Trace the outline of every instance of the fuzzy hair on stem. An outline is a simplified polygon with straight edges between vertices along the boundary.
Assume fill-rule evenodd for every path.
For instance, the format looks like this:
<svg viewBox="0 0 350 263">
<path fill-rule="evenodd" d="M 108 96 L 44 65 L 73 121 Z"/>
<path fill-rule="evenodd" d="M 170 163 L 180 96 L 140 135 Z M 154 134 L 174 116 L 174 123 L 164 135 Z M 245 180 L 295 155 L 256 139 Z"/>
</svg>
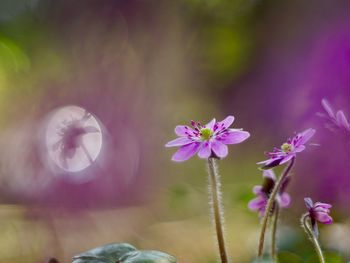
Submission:
<svg viewBox="0 0 350 263">
<path fill-rule="evenodd" d="M 218 244 L 221 263 L 228 263 L 228 256 L 225 243 L 224 232 L 224 213 L 222 205 L 222 201 L 221 196 L 222 198 L 221 189 L 220 178 L 215 158 L 208 158 L 208 171 L 209 179 L 208 177 L 209 184 L 209 188 L 208 186 L 209 191 L 211 210 L 212 217 L 216 232 L 217 242 Z"/>
</svg>

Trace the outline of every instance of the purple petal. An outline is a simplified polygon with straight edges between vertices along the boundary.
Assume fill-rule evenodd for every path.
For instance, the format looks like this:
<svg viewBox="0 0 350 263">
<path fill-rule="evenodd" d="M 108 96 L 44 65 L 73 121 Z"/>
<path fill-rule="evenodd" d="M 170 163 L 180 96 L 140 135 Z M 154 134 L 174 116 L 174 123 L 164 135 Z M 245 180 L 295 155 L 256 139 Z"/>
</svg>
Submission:
<svg viewBox="0 0 350 263">
<path fill-rule="evenodd" d="M 333 206 L 331 205 L 326 203 L 316 202 L 314 205 L 315 208 L 321 207 L 321 208 L 325 209 L 329 209 Z"/>
<path fill-rule="evenodd" d="M 334 112 L 333 111 L 329 103 L 326 99 L 322 99 L 322 101 L 321 102 L 323 107 L 328 114 L 331 118 L 335 118 Z"/>
<path fill-rule="evenodd" d="M 258 164 L 262 164 L 264 165 L 260 168 L 265 170 L 267 169 L 270 169 L 276 166 L 280 165 L 280 163 L 283 159 L 283 157 L 279 158 L 273 158 L 263 161 L 256 163 Z"/>
<path fill-rule="evenodd" d="M 212 154 L 211 149 L 211 143 L 209 142 L 204 142 L 201 147 L 198 153 L 198 156 L 201 158 L 209 158 L 211 155 Z"/>
<path fill-rule="evenodd" d="M 228 149 L 227 145 L 224 144 L 219 141 L 213 141 L 212 144 L 212 149 L 215 154 L 217 157 L 222 158 L 226 157 L 228 153 Z"/>
<path fill-rule="evenodd" d="M 265 164 L 269 163 L 273 160 L 275 159 L 269 159 L 267 160 L 262 161 L 255 163 L 258 164 Z"/>
<path fill-rule="evenodd" d="M 175 133 L 179 136 L 187 136 L 189 131 L 192 135 L 193 132 L 193 129 L 187 126 L 183 125 L 179 125 L 175 127 Z"/>
<path fill-rule="evenodd" d="M 306 130 L 299 134 L 300 137 L 301 135 L 301 137 L 300 141 L 299 141 L 297 146 L 305 144 L 315 133 L 317 131 L 314 129 L 310 128 Z"/>
<path fill-rule="evenodd" d="M 194 142 L 194 141 L 186 137 L 179 137 L 181 138 L 177 138 L 169 142 L 164 146 L 166 147 L 170 147 L 181 146 L 189 144 Z"/>
<path fill-rule="evenodd" d="M 304 198 L 304 200 L 305 204 L 309 211 L 310 210 L 313 208 L 313 202 L 311 198 L 307 197 L 308 198 Z"/>
<path fill-rule="evenodd" d="M 205 125 L 205 127 L 210 129 L 213 130 L 213 128 L 216 122 L 216 119 L 215 118 L 213 119 L 208 123 Z"/>
<path fill-rule="evenodd" d="M 250 137 L 250 133 L 245 131 L 232 129 L 225 133 L 224 133 L 218 136 L 218 139 L 225 144 L 237 144 L 242 142 L 248 138 Z"/>
<path fill-rule="evenodd" d="M 297 146 L 294 150 L 294 152 L 298 153 L 304 151 L 306 147 L 304 145 L 301 145 Z"/>
<path fill-rule="evenodd" d="M 263 173 L 263 177 L 269 178 L 273 180 L 274 182 L 276 179 L 276 177 L 274 171 L 271 169 L 267 170 L 264 170 Z"/>
<path fill-rule="evenodd" d="M 198 150 L 199 146 L 200 148 L 201 143 L 197 142 L 196 142 L 186 145 L 180 147 L 176 153 L 172 156 L 172 160 L 175 161 L 180 162 L 185 161 L 192 157 L 194 155 L 195 155 Z"/>
<path fill-rule="evenodd" d="M 230 116 L 226 117 L 223 121 L 219 122 L 219 126 L 223 125 L 226 129 L 227 128 L 234 122 L 234 116 Z"/>
<path fill-rule="evenodd" d="M 248 203 L 248 208 L 252 210 L 259 210 L 263 208 L 265 208 L 267 201 L 267 200 L 261 197 L 258 197 L 252 200 Z"/>
<path fill-rule="evenodd" d="M 291 199 L 289 194 L 285 193 L 284 193 L 280 195 L 279 198 L 279 202 L 281 207 L 285 208 L 289 206 L 291 202 Z"/>
<path fill-rule="evenodd" d="M 345 129 L 349 130 L 349 124 L 345 115 L 343 111 L 341 110 L 339 110 L 336 115 L 336 119 L 339 126 L 343 126 Z"/>
<path fill-rule="evenodd" d="M 262 190 L 262 186 L 261 185 L 257 185 L 253 187 L 253 193 L 257 194 L 255 195 L 259 195 L 263 194 Z"/>
<path fill-rule="evenodd" d="M 325 224 L 331 224 L 333 221 L 332 217 L 327 214 L 328 213 L 324 213 L 318 212 L 320 213 L 315 213 L 315 219 L 319 222 Z"/>
<path fill-rule="evenodd" d="M 279 164 L 281 165 L 288 162 L 289 161 L 294 157 L 296 156 L 294 155 L 296 154 L 292 153 L 290 154 L 289 154 L 282 159 Z"/>
</svg>

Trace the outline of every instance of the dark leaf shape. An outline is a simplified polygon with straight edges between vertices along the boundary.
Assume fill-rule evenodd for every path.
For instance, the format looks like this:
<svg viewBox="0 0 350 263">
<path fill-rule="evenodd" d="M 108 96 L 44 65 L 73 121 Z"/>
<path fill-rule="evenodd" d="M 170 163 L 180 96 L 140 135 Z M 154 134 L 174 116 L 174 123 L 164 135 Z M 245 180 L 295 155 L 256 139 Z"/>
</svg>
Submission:
<svg viewBox="0 0 350 263">
<path fill-rule="evenodd" d="M 89 251 L 85 252 L 73 257 L 73 263 L 114 263 L 119 261 L 121 257 L 127 253 L 132 251 L 136 251 L 136 248 L 129 244 L 125 243 L 112 243 L 106 245 L 89 250 Z"/>
<path fill-rule="evenodd" d="M 279 165 L 282 160 L 283 159 L 276 159 L 270 163 L 265 165 L 261 167 L 260 168 L 260 169 L 265 170 L 266 170 L 270 169 Z"/>
<path fill-rule="evenodd" d="M 168 254 L 158 251 L 148 250 L 150 251 L 144 250 L 142 251 L 133 251 L 126 254 L 121 258 L 120 263 L 177 263 L 176 258 Z"/>
<path fill-rule="evenodd" d="M 274 187 L 275 183 L 276 182 L 272 179 L 268 177 L 264 177 L 264 180 L 262 186 L 262 193 L 263 191 L 266 195 L 270 195 Z"/>
</svg>

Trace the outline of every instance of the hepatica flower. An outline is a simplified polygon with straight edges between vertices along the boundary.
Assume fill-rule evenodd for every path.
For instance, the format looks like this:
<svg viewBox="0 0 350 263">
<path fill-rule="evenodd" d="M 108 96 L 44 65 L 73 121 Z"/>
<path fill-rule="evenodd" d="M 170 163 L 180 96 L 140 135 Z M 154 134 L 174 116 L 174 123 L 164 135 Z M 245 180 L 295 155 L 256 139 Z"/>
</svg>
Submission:
<svg viewBox="0 0 350 263">
<path fill-rule="evenodd" d="M 271 192 L 275 185 L 276 179 L 275 173 L 271 170 L 263 170 L 263 176 L 264 180 L 262 185 L 258 185 L 253 187 L 253 193 L 255 193 L 257 197 L 250 201 L 248 205 L 249 209 L 259 212 L 260 218 L 264 215 L 267 203 Z M 289 206 L 291 199 L 289 194 L 284 192 L 289 182 L 289 178 L 286 178 L 283 183 L 277 196 L 276 199 L 281 208 L 285 208 Z"/>
<path fill-rule="evenodd" d="M 324 224 L 330 224 L 334 221 L 331 216 L 329 216 L 331 206 L 330 204 L 318 202 L 314 203 L 311 198 L 304 198 L 305 204 L 308 210 L 308 212 L 304 214 L 301 218 L 301 222 L 304 229 L 313 244 L 317 254 L 321 263 L 324 263 L 325 261 L 321 247 L 318 240 L 318 231 L 317 222 Z"/>
<path fill-rule="evenodd" d="M 317 228 L 317 222 L 324 224 L 331 224 L 333 221 L 332 217 L 329 215 L 332 205 L 325 203 L 318 202 L 314 203 L 313 202 L 311 198 L 304 198 L 305 204 L 308 210 L 308 215 L 311 221 L 311 224 L 313 229 L 315 233 L 318 233 Z"/>
<path fill-rule="evenodd" d="M 324 109 L 327 113 L 327 115 L 323 114 L 320 114 L 321 117 L 326 117 L 329 121 L 326 125 L 326 126 L 329 130 L 334 131 L 339 130 L 350 131 L 350 125 L 343 111 L 341 110 L 336 111 L 338 112 L 334 112 L 330 104 L 326 99 L 322 99 L 321 103 Z"/>
<path fill-rule="evenodd" d="M 196 154 L 201 158 L 207 158 L 211 157 L 222 158 L 226 157 L 228 153 L 228 149 L 227 145 L 232 144 L 237 144 L 242 142 L 250 136 L 249 132 L 238 129 L 229 128 L 234 120 L 234 116 L 228 116 L 222 121 L 218 122 L 213 118 L 208 124 L 204 125 L 198 122 L 191 121 L 191 126 L 180 125 L 175 127 L 175 133 L 180 137 L 169 142 L 164 146 L 169 147 L 180 147 L 177 152 L 173 155 L 172 160 L 180 162 L 187 160 Z"/>
<path fill-rule="evenodd" d="M 273 151 L 266 154 L 270 158 L 257 164 L 263 164 L 262 169 L 269 169 L 282 164 L 286 163 L 296 156 L 296 154 L 305 150 L 305 145 L 315 133 L 315 130 L 310 128 L 298 134 L 291 139 L 288 139 L 288 141 L 282 144 L 280 148 L 275 147 Z"/>
</svg>

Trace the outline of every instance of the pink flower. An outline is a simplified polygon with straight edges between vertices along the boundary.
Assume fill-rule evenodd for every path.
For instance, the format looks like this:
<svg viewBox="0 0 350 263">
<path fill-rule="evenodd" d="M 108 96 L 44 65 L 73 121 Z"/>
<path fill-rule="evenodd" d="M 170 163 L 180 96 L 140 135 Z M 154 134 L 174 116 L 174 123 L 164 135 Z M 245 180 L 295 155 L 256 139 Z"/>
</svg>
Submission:
<svg viewBox="0 0 350 263">
<path fill-rule="evenodd" d="M 249 209 L 259 212 L 259 216 L 262 217 L 265 213 L 266 206 L 271 192 L 273 189 L 276 181 L 276 177 L 273 170 L 263 170 L 263 176 L 264 180 L 262 185 L 258 185 L 253 187 L 253 193 L 255 193 L 257 197 L 250 201 L 248 204 Z M 283 183 L 279 193 L 278 194 L 276 199 L 280 206 L 280 207 L 285 208 L 289 206 L 291 201 L 290 195 L 284 192 L 289 181 L 288 176 Z"/>
<path fill-rule="evenodd" d="M 317 221 L 323 224 L 330 224 L 334 221 L 333 220 L 331 216 L 329 216 L 330 210 L 329 210 L 332 206 L 332 205 L 325 203 L 317 202 L 313 204 L 313 202 L 311 198 L 304 198 L 305 203 L 307 208 L 308 208 L 309 215 L 311 219 L 312 220 Z"/>
<path fill-rule="evenodd" d="M 175 133 L 180 137 L 169 142 L 164 146 L 169 147 L 180 147 L 176 153 L 172 156 L 172 160 L 180 162 L 182 161 L 186 161 L 197 153 L 200 158 L 207 158 L 211 157 L 222 158 L 226 157 L 228 153 L 228 149 L 227 145 L 240 143 L 244 141 L 250 136 L 249 132 L 244 131 L 241 129 L 232 129 L 228 127 L 234 122 L 234 116 L 229 116 L 220 122 L 216 122 L 215 118 L 205 125 L 191 121 L 191 127 L 182 125 L 176 126 Z"/>
<path fill-rule="evenodd" d="M 331 205 L 326 203 L 317 202 L 315 203 L 314 204 L 311 198 L 304 198 L 305 204 L 308 210 L 308 212 L 306 215 L 310 218 L 311 222 L 312 229 L 317 238 L 318 234 L 318 231 L 317 222 L 319 222 L 323 224 L 330 224 L 334 221 L 333 220 L 331 216 L 329 216 Z"/>
<path fill-rule="evenodd" d="M 332 131 L 341 130 L 343 130 L 347 132 L 350 131 L 350 125 L 343 111 L 341 110 L 336 111 L 338 112 L 334 112 L 330 104 L 326 99 L 322 99 L 321 103 L 325 111 L 327 112 L 328 116 L 324 114 L 320 114 L 322 118 L 323 117 L 327 118 L 330 122 L 326 124 L 326 127 Z"/>
<path fill-rule="evenodd" d="M 315 130 L 310 128 L 298 134 L 291 139 L 288 139 L 288 141 L 282 144 L 280 148 L 275 147 L 273 151 L 267 153 L 267 156 L 270 157 L 269 159 L 258 163 L 263 165 L 262 169 L 269 169 L 279 165 L 281 165 L 289 161 L 296 156 L 296 154 L 305 150 L 305 143 L 315 134 Z"/>
</svg>

